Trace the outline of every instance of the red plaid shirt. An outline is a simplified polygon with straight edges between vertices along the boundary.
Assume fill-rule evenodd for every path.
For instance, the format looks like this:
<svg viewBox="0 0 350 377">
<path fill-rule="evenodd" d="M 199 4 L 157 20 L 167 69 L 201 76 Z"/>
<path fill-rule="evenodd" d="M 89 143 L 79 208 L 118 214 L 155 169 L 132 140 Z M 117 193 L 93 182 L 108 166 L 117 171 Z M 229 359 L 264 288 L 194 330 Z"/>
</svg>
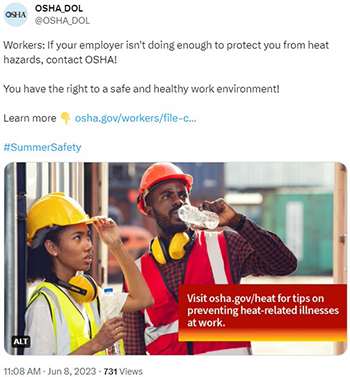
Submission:
<svg viewBox="0 0 350 377">
<path fill-rule="evenodd" d="M 241 232 L 224 231 L 231 263 L 234 284 L 239 284 L 242 277 L 250 275 L 257 276 L 269 275 L 278 276 L 283 276 L 291 273 L 296 269 L 297 263 L 296 257 L 283 243 L 277 235 L 263 229 L 253 222 L 248 220 L 248 225 Z M 125 323 L 127 336 L 124 340 L 126 354 L 133 355 L 146 355 L 146 349 L 144 339 L 144 331 L 145 327 L 144 314 L 140 311 L 123 314 L 123 319 Z M 184 273 L 186 257 L 177 261 L 172 261 L 164 265 L 159 265 L 159 268 L 166 280 L 166 284 L 175 295 L 178 296 L 178 287 L 182 282 Z M 192 249 L 194 242 L 189 246 Z"/>
</svg>

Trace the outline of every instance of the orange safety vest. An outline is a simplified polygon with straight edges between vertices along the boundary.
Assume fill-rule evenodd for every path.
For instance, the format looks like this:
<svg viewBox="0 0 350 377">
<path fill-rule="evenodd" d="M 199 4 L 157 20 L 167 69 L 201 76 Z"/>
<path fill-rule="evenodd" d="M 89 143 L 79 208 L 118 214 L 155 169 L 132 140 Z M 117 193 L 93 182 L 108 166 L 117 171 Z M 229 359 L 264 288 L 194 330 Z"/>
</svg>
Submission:
<svg viewBox="0 0 350 377">
<path fill-rule="evenodd" d="M 146 353 L 155 355 L 220 354 L 227 354 L 246 355 L 251 354 L 251 347 L 250 342 L 178 342 L 178 299 L 167 287 L 155 261 L 149 254 L 145 254 L 137 263 L 152 293 L 155 303 L 152 307 L 143 310 L 146 325 L 145 334 Z M 187 261 L 183 283 L 188 284 L 233 284 L 229 257 L 224 232 L 198 232 L 195 243 Z"/>
</svg>

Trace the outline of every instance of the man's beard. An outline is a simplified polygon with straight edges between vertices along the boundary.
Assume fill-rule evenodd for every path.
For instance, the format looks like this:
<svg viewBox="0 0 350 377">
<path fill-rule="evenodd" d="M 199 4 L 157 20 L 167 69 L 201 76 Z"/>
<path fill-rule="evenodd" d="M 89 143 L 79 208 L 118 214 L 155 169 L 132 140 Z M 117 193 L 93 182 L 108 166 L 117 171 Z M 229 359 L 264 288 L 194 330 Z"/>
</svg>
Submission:
<svg viewBox="0 0 350 377">
<path fill-rule="evenodd" d="M 153 207 L 153 210 L 155 217 L 157 225 L 161 228 L 164 233 L 171 236 L 177 233 L 182 232 L 183 232 L 189 229 L 187 224 L 183 222 L 179 222 L 175 224 L 171 223 L 171 215 L 172 213 L 167 216 L 163 215 L 158 212 Z"/>
</svg>

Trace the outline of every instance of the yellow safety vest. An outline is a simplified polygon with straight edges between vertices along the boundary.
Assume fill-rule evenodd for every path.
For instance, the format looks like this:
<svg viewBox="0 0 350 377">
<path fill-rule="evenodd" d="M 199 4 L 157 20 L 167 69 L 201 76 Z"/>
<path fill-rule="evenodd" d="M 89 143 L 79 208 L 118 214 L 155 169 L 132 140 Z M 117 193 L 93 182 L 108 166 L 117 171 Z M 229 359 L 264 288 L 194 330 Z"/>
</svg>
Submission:
<svg viewBox="0 0 350 377">
<path fill-rule="evenodd" d="M 90 340 L 98 333 L 101 323 L 98 307 L 98 298 L 89 304 L 84 304 L 89 320 L 89 330 L 86 329 L 85 319 L 82 314 L 73 303 L 68 295 L 52 283 L 44 282 L 37 287 L 30 299 L 28 306 L 41 294 L 46 298 L 50 309 L 55 336 L 56 344 L 56 355 L 63 355 L 71 353 Z M 106 355 L 106 351 L 101 351 L 95 355 Z"/>
</svg>

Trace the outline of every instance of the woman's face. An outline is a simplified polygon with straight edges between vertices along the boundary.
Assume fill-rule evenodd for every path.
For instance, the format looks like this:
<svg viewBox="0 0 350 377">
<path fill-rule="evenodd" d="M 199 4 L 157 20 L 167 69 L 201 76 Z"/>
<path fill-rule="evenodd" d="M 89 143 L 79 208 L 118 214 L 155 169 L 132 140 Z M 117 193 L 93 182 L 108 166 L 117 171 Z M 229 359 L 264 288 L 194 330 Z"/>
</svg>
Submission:
<svg viewBox="0 0 350 377">
<path fill-rule="evenodd" d="M 79 224 L 65 227 L 65 229 L 60 233 L 58 246 L 57 244 L 56 247 L 54 258 L 53 258 L 55 270 L 62 271 L 68 272 L 75 274 L 76 271 L 86 271 L 90 268 L 92 261 L 92 256 L 93 246 L 90 237 L 90 230 L 86 224 Z"/>
</svg>

